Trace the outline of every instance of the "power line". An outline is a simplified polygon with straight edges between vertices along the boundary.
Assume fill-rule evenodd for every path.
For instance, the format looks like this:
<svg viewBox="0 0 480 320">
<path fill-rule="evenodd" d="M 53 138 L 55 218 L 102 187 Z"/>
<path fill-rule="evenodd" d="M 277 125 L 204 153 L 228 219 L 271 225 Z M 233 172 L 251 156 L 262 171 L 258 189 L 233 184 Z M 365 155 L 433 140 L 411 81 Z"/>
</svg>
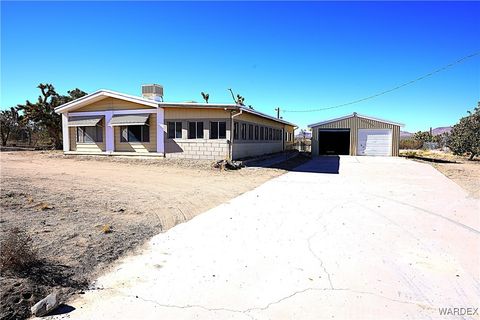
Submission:
<svg viewBox="0 0 480 320">
<path fill-rule="evenodd" d="M 370 96 L 352 101 L 347 103 L 331 106 L 321 108 L 297 110 L 282 110 L 282 112 L 314 112 L 343 107 L 346 106 L 359 103 L 368 100 L 372 99 L 391 92 L 402 88 L 409 85 L 427 78 L 452 67 L 476 56 L 480 55 L 480 51 L 473 53 L 457 60 L 456 61 L 444 66 L 410 81 Z"/>
</svg>

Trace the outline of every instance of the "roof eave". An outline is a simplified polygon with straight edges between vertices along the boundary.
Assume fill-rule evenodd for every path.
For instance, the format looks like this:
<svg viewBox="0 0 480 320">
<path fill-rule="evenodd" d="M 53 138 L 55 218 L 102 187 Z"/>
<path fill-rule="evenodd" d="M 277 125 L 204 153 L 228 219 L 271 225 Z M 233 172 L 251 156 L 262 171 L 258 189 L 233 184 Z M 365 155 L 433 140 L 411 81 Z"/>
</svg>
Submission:
<svg viewBox="0 0 480 320">
<path fill-rule="evenodd" d="M 155 108 L 158 108 L 158 102 L 141 98 L 109 90 L 102 89 L 94 92 L 59 106 L 53 110 L 57 113 L 63 113 L 69 110 L 79 108 L 108 97 L 115 98 L 131 102 L 136 103 Z"/>
</svg>

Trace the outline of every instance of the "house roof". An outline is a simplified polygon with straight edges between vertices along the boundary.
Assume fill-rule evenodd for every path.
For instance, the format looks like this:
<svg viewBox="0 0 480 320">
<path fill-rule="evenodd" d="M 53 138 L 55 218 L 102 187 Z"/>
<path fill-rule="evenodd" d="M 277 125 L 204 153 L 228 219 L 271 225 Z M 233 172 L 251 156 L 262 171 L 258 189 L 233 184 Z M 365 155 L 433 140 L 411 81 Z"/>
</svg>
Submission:
<svg viewBox="0 0 480 320">
<path fill-rule="evenodd" d="M 255 110 L 251 109 L 247 107 L 235 104 L 215 103 L 180 102 L 164 102 L 156 101 L 126 94 L 109 90 L 101 89 L 85 96 L 59 106 L 55 110 L 56 113 L 63 113 L 73 111 L 82 107 L 109 97 L 132 102 L 144 105 L 148 107 L 156 108 L 160 107 L 183 108 L 201 108 L 203 109 L 218 108 L 234 110 L 242 110 L 242 112 L 253 114 L 277 122 L 296 127 L 296 125 L 285 120 L 276 118 Z"/>
<path fill-rule="evenodd" d="M 311 128 L 326 124 L 335 122 L 354 117 L 362 118 L 364 119 L 377 121 L 390 124 L 395 125 L 402 127 L 404 126 L 404 124 L 391 121 L 373 117 L 359 114 L 355 112 L 352 114 L 337 118 L 324 121 L 308 125 L 309 128 Z"/>
<path fill-rule="evenodd" d="M 149 107 L 158 108 L 158 103 L 152 100 L 147 99 L 135 96 L 125 94 L 109 90 L 102 89 L 92 93 L 59 106 L 55 110 L 56 113 L 63 113 L 68 111 L 72 111 L 100 100 L 110 97 L 141 104 Z"/>
<path fill-rule="evenodd" d="M 240 109 L 244 112 L 256 115 L 262 117 L 291 126 L 298 127 L 298 126 L 290 122 L 286 121 L 282 119 L 277 118 L 249 108 L 244 106 L 239 106 Z"/>
</svg>

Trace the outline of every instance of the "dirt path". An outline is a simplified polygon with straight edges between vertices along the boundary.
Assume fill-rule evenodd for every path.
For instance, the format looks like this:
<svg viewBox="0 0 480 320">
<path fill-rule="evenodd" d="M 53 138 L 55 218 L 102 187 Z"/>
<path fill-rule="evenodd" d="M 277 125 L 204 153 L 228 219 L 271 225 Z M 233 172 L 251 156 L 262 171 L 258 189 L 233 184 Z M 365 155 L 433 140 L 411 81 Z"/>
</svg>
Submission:
<svg viewBox="0 0 480 320">
<path fill-rule="evenodd" d="M 105 269 L 107 265 L 127 252 L 140 247 L 149 238 L 243 193 L 284 172 L 272 169 L 245 170 L 224 172 L 211 169 L 208 162 L 179 162 L 156 159 L 143 160 L 100 158 L 66 158 L 57 153 L 21 152 L 1 152 L 1 194 L 0 241 L 4 238 L 8 230 L 14 227 L 23 227 L 33 239 L 33 244 L 43 261 L 38 268 L 23 278 L 5 274 L 0 279 L 2 289 L 0 318 L 27 316 L 27 308 L 54 287 L 66 295 L 83 290 L 94 277 Z M 102 233 L 103 225 L 111 225 L 113 233 Z"/>
</svg>

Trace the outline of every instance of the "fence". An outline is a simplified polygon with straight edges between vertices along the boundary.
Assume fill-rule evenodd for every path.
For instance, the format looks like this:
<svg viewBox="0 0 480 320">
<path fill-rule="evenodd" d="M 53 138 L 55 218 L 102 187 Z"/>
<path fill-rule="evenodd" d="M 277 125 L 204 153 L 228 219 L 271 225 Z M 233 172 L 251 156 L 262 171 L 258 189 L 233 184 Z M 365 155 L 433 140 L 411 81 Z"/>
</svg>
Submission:
<svg viewBox="0 0 480 320">
<path fill-rule="evenodd" d="M 294 145 L 294 148 L 300 152 L 311 152 L 311 141 L 299 141 L 297 140 Z"/>
</svg>

